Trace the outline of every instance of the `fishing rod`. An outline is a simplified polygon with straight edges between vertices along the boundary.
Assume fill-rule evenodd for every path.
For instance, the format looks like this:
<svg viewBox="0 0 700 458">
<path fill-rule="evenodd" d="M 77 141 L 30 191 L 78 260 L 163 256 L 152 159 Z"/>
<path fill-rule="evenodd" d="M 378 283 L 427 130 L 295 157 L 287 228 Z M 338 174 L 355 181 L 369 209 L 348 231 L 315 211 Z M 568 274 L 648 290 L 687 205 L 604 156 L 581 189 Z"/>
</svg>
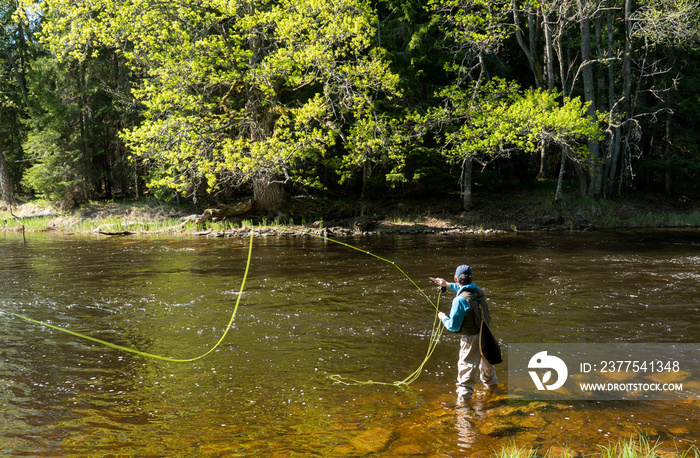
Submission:
<svg viewBox="0 0 700 458">
<path fill-rule="evenodd" d="M 436 278 L 428 275 L 410 266 L 404 266 L 402 267 L 394 261 L 391 261 L 387 259 L 377 255 L 367 250 L 353 246 L 343 242 L 329 238 L 325 236 L 322 236 L 308 232 L 305 234 L 315 237 L 320 238 L 357 250 L 374 257 L 379 259 L 390 263 L 398 268 L 402 271 L 402 269 L 407 269 L 412 271 L 419 275 L 423 276 L 431 281 L 436 282 Z M 446 292 L 447 288 L 441 285 L 440 289 L 440 293 L 444 294 Z"/>
<path fill-rule="evenodd" d="M 438 307 L 423 290 L 404 270 L 400 265 L 393 261 L 378 255 L 368 250 L 354 246 L 344 242 L 324 236 L 312 233 L 313 232 L 305 232 L 307 235 L 318 238 L 341 245 L 346 247 L 366 254 L 380 260 L 388 263 L 396 267 L 418 290 L 429 302 L 438 311 Z M 425 277 L 431 281 L 435 281 L 435 278 L 430 276 L 415 269 L 407 266 L 405 269 L 412 270 L 418 274 Z M 443 293 L 445 292 L 444 288 L 441 288 L 440 292 Z"/>
<path fill-rule="evenodd" d="M 370 380 L 364 381 L 344 377 L 338 374 L 333 374 L 329 376 L 336 384 L 349 385 L 378 385 L 393 386 L 401 388 L 406 388 L 419 377 L 438 344 L 442 334 L 445 329 L 438 317 L 440 296 L 447 290 L 443 286 L 439 290 L 437 301 L 434 303 L 424 291 L 396 262 L 385 258 L 365 249 L 360 248 L 341 241 L 309 232 L 305 232 L 307 235 L 329 241 L 366 254 L 375 258 L 393 265 L 413 284 L 435 309 L 435 313 L 430 334 L 430 338 L 428 348 L 423 361 L 419 364 L 418 368 L 402 380 L 393 382 L 382 382 Z M 416 272 L 432 281 L 436 279 L 421 272 L 417 271 Z"/>
</svg>

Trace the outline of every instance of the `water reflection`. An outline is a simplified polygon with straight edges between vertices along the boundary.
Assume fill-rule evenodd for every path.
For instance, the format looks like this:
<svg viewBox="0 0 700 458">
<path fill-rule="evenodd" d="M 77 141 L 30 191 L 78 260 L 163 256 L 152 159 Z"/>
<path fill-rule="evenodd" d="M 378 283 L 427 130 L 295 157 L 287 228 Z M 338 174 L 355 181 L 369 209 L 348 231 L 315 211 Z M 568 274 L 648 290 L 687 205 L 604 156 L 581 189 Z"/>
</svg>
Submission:
<svg viewBox="0 0 700 458">
<path fill-rule="evenodd" d="M 581 450 L 642 427 L 666 441 L 696 441 L 700 435 L 696 403 L 512 403 L 502 395 L 480 400 L 475 409 L 455 409 L 454 396 L 458 342 L 447 332 L 418 380 L 408 392 L 392 387 L 333 385 L 328 376 L 336 373 L 350 378 L 390 382 L 407 377 L 422 361 L 429 343 L 434 311 L 428 301 L 392 266 L 341 246 L 313 239 L 289 238 L 256 239 L 250 275 L 232 332 L 217 352 L 193 364 L 180 364 L 151 360 L 104 348 L 11 317 L 17 312 L 147 352 L 182 358 L 203 354 L 225 330 L 245 266 L 247 239 L 101 238 L 29 234 L 26 245 L 14 234 L 0 234 L 0 345 L 3 354 L 0 369 L 0 448 L 5 455 L 199 455 L 280 453 L 290 455 L 423 454 L 484 456 L 513 440 L 544 447 L 566 442 Z M 476 282 L 487 292 L 494 315 L 494 333 L 507 342 L 698 342 L 700 248 L 696 231 L 621 232 L 566 234 L 511 234 L 500 236 L 428 236 L 351 238 L 347 241 L 421 272 L 448 277 L 457 263 L 473 265 Z M 415 279 L 435 301 L 433 285 L 415 273 Z"/>
</svg>

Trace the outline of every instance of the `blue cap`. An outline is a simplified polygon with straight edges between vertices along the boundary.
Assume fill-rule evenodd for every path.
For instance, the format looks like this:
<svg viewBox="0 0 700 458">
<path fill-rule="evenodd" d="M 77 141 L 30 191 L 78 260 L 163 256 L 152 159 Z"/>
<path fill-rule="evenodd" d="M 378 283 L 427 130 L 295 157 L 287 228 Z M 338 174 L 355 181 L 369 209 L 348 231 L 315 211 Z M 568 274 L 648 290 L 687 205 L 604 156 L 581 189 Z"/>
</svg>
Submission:
<svg viewBox="0 0 700 458">
<path fill-rule="evenodd" d="M 458 266 L 455 272 L 455 277 L 459 278 L 460 275 L 465 274 L 470 277 L 472 277 L 472 271 L 469 265 L 461 265 L 459 266 Z"/>
</svg>

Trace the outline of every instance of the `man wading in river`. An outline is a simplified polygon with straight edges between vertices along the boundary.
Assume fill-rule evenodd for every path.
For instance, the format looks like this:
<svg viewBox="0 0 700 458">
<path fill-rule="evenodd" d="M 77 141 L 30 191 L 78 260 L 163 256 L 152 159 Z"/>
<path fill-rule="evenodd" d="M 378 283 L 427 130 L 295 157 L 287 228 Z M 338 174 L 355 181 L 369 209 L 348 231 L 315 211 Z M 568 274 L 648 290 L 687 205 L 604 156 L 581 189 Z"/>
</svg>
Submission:
<svg viewBox="0 0 700 458">
<path fill-rule="evenodd" d="M 453 300 L 449 317 L 441 311 L 438 315 L 444 326 L 449 330 L 460 334 L 460 346 L 457 385 L 458 405 L 462 405 L 471 398 L 478 378 L 492 391 L 497 388 L 497 378 L 494 367 L 481 355 L 479 340 L 481 317 L 479 306 L 481 304 L 486 324 L 490 322 L 489 310 L 484 293 L 477 285 L 472 282 L 472 269 L 466 265 L 460 265 L 455 272 L 455 283 L 450 283 L 441 278 L 435 278 L 434 281 L 439 285 L 456 291 L 457 295 Z"/>
</svg>

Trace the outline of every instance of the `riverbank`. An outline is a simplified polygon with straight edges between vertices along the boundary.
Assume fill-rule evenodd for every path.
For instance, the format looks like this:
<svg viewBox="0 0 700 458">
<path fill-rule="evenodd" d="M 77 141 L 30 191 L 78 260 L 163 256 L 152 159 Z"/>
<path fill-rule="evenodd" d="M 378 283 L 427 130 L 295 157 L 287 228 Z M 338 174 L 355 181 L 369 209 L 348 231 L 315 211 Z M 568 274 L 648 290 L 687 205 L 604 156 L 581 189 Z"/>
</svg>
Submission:
<svg viewBox="0 0 700 458">
<path fill-rule="evenodd" d="M 395 233 L 482 233 L 512 231 L 581 230 L 624 228 L 700 227 L 700 205 L 696 200 L 684 198 L 670 198 L 660 195 L 640 195 L 604 200 L 596 200 L 569 195 L 563 202 L 555 203 L 549 190 L 529 190 L 474 195 L 474 209 L 463 212 L 459 195 L 447 195 L 417 199 L 386 198 L 377 202 L 301 197 L 289 198 L 278 215 L 265 215 L 254 208 L 237 216 L 203 218 L 208 207 L 167 203 L 153 199 L 97 201 L 88 202 L 70 211 L 62 211 L 46 201 L 36 200 L 19 203 L 12 211 L 0 211 L 0 231 L 59 231 L 71 233 L 100 233 L 110 235 L 143 234 L 184 234 L 206 236 L 229 236 L 248 235 L 252 226 L 257 235 L 283 235 L 321 232 L 338 236 Z"/>
</svg>

